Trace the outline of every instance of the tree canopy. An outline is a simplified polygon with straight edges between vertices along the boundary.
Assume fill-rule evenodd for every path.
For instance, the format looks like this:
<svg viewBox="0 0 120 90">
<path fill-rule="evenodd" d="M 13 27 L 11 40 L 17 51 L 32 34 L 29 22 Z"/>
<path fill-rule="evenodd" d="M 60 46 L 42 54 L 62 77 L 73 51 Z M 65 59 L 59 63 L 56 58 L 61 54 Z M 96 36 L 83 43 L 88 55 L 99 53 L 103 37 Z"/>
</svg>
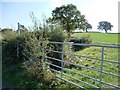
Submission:
<svg viewBox="0 0 120 90">
<path fill-rule="evenodd" d="M 56 7 L 52 12 L 52 18 L 49 18 L 50 23 L 51 22 L 55 21 L 53 22 L 57 21 L 64 29 L 65 30 L 68 32 L 68 37 L 70 37 L 70 33 L 77 28 L 81 29 L 85 29 L 86 22 L 85 15 L 81 15 L 81 14 L 79 10 L 78 11 L 76 6 L 72 4 L 67 4 L 69 5 L 64 6 L 66 5 L 62 5 L 61 7 Z"/>
<path fill-rule="evenodd" d="M 105 21 L 101 21 L 100 23 L 99 21 L 98 29 L 101 30 L 105 30 L 106 34 L 109 29 L 111 32 L 111 28 L 114 26 L 110 24 L 112 23 Z"/>
</svg>

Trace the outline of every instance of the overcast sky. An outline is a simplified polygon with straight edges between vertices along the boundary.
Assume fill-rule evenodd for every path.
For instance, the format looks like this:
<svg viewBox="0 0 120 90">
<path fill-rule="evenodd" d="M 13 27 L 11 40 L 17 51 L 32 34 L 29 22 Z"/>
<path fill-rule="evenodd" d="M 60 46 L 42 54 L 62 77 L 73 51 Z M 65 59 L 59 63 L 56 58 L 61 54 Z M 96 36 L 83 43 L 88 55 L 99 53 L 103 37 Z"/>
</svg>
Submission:
<svg viewBox="0 0 120 90">
<path fill-rule="evenodd" d="M 0 22 L 0 27 L 3 28 L 7 27 L 15 29 L 17 29 L 17 23 L 19 22 L 21 24 L 25 25 L 27 27 L 31 25 L 32 25 L 32 21 L 29 14 L 31 12 L 33 12 L 36 17 L 40 20 L 42 19 L 43 15 L 47 16 L 45 17 L 47 18 L 51 16 L 51 12 L 56 8 L 54 7 L 58 7 L 62 5 L 73 4 L 77 6 L 77 8 L 81 13 L 82 14 L 86 16 L 86 18 L 91 25 L 93 26 L 93 30 L 97 30 L 97 26 L 99 21 L 107 21 L 111 22 L 111 23 L 114 27 L 112 28 L 112 32 L 118 32 L 118 4 L 119 0 L 2 0 L 2 2 L 0 4 L 0 13 L 3 13 L 1 14 L 0 15 L 0 20 L 2 20 L 2 22 Z"/>
</svg>

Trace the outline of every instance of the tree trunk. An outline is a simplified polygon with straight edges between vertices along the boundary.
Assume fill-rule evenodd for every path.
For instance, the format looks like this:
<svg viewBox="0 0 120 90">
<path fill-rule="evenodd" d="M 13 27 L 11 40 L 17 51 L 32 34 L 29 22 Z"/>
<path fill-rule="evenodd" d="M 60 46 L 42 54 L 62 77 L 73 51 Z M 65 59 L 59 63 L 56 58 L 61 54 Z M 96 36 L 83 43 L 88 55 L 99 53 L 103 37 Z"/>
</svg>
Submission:
<svg viewBox="0 0 120 90">
<path fill-rule="evenodd" d="M 106 34 L 107 32 L 107 30 L 105 29 Z"/>
<path fill-rule="evenodd" d="M 88 32 L 87 29 L 86 27 L 86 32 Z"/>
<path fill-rule="evenodd" d="M 68 32 L 68 33 L 68 37 L 70 40 L 71 36 L 70 32 Z"/>
<path fill-rule="evenodd" d="M 67 28 L 68 38 L 69 40 L 71 36 L 70 31 L 71 31 L 69 25 L 67 21 Z"/>
</svg>

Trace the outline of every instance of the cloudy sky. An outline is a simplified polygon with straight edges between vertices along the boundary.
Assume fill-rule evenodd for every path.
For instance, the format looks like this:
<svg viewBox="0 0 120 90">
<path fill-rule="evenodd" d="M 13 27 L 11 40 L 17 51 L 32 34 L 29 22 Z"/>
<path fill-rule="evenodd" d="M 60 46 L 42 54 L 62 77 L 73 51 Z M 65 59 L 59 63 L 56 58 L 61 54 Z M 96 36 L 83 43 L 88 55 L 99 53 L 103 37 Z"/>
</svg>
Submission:
<svg viewBox="0 0 120 90">
<path fill-rule="evenodd" d="M 36 17 L 37 17 L 40 21 L 45 14 L 46 18 L 50 17 L 51 15 L 52 10 L 54 10 L 56 6 L 57 7 L 58 7 L 62 5 L 73 4 L 77 6 L 77 8 L 81 13 L 82 14 L 86 16 L 86 18 L 91 25 L 93 26 L 93 30 L 97 30 L 97 26 L 99 21 L 107 21 L 111 22 L 111 23 L 114 27 L 112 28 L 112 32 L 118 32 L 118 4 L 119 0 L 17 0 L 17 3 L 16 0 L 2 0 L 2 2 L 0 2 L 0 12 L 3 14 L 0 14 L 0 20 L 3 20 L 0 23 L 0 27 L 3 28 L 7 27 L 15 29 L 17 29 L 17 24 L 18 22 L 26 26 L 26 27 L 32 25 L 32 21 L 30 17 L 30 12 L 33 12 Z"/>
</svg>

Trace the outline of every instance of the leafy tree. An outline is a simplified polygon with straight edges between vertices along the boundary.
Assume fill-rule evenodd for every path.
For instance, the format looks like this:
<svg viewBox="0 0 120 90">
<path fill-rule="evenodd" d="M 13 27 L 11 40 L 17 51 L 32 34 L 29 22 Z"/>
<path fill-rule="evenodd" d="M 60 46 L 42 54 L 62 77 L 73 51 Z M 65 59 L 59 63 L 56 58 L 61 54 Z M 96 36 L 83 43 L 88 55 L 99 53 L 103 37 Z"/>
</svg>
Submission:
<svg viewBox="0 0 120 90">
<path fill-rule="evenodd" d="M 100 23 L 99 21 L 98 29 L 101 30 L 105 30 L 106 34 L 109 29 L 111 32 L 111 28 L 114 26 L 110 24 L 112 23 L 105 21 L 101 21 Z"/>
<path fill-rule="evenodd" d="M 81 29 L 85 29 L 86 20 L 84 15 L 81 15 L 81 14 L 79 10 L 77 10 L 76 6 L 72 4 L 67 4 L 69 5 L 64 6 L 66 5 L 62 5 L 61 7 L 56 7 L 55 10 L 52 11 L 52 18 L 49 18 L 49 21 L 52 22 L 53 22 L 52 25 L 53 23 L 57 22 L 57 24 L 61 25 L 65 31 L 66 30 L 68 33 L 68 39 L 70 37 L 70 33 L 77 28 Z"/>
<path fill-rule="evenodd" d="M 86 32 L 88 32 L 88 29 L 92 29 L 92 25 L 87 22 L 86 23 Z"/>
</svg>

